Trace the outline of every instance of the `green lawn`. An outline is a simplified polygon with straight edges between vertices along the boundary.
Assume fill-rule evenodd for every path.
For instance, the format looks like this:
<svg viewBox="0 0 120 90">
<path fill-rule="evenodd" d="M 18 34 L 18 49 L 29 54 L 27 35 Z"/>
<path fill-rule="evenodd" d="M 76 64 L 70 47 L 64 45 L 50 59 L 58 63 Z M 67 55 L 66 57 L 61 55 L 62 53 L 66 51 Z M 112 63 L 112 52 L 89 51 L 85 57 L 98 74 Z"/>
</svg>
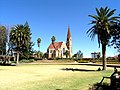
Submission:
<svg viewBox="0 0 120 90">
<path fill-rule="evenodd" d="M 109 68 L 107 69 L 109 70 L 102 72 L 104 71 L 91 71 L 92 70 L 97 70 L 98 67 L 97 66 L 93 66 L 77 65 L 43 65 L 39 64 L 35 65 L 26 64 L 22 64 L 18 66 L 0 66 L 0 90 L 58 90 L 56 89 L 61 90 L 59 89 L 66 90 L 87 90 L 93 83 L 100 82 L 103 76 L 109 76 L 113 71 L 113 69 Z M 76 70 L 77 71 L 67 70 L 61 70 L 66 68 L 70 69 L 72 68 Z M 86 70 L 91 70 L 89 71 Z M 80 72 L 79 70 L 80 68 Z"/>
</svg>

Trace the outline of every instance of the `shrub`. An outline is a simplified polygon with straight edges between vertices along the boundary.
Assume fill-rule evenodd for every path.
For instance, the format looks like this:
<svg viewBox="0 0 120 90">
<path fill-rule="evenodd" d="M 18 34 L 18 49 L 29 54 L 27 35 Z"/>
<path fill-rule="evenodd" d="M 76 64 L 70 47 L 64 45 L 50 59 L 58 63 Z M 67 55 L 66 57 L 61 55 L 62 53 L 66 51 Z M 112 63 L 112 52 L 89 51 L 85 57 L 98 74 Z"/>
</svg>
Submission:
<svg viewBox="0 0 120 90">
<path fill-rule="evenodd" d="M 20 63 L 29 63 L 34 61 L 34 59 L 24 59 L 20 60 Z"/>
<path fill-rule="evenodd" d="M 81 59 L 83 60 L 75 60 L 79 63 L 89 63 L 90 61 L 91 60 L 87 60 Z"/>
<path fill-rule="evenodd" d="M 105 82 L 105 83 L 100 84 L 100 83 L 93 84 L 93 86 L 88 89 L 91 90 L 110 90 L 110 88 L 109 84 Z"/>
</svg>

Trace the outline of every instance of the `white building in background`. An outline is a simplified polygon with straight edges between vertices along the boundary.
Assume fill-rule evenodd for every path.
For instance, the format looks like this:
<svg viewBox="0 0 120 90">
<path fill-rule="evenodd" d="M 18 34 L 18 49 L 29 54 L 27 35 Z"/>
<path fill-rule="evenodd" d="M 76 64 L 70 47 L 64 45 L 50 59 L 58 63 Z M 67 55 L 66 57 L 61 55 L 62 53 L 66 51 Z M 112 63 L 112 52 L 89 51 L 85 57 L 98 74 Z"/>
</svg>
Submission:
<svg viewBox="0 0 120 90">
<path fill-rule="evenodd" d="M 68 30 L 66 44 L 64 41 L 60 42 L 55 42 L 54 45 L 54 47 L 52 43 L 50 44 L 47 50 L 48 58 L 66 58 L 66 55 L 64 54 L 67 50 L 69 52 L 69 56 L 67 57 L 71 58 L 72 56 L 72 37 L 70 31 L 70 27 L 68 27 Z"/>
</svg>

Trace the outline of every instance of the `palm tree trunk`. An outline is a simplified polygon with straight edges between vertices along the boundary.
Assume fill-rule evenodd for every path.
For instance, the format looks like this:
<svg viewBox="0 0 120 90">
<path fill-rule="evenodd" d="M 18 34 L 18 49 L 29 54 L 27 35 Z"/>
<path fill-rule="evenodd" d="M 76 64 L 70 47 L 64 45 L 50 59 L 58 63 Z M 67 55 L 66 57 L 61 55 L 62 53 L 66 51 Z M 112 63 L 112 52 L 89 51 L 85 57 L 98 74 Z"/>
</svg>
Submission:
<svg viewBox="0 0 120 90">
<path fill-rule="evenodd" d="M 18 66 L 19 62 L 19 51 L 17 51 L 17 63 L 16 63 Z"/>
<path fill-rule="evenodd" d="M 39 58 L 41 58 L 40 53 L 41 53 L 40 50 L 40 45 L 39 48 Z"/>
<path fill-rule="evenodd" d="M 56 50 L 57 50 L 55 46 L 54 41 L 52 41 L 52 44 L 55 50 L 54 50 L 53 54 L 53 58 L 56 58 Z"/>
<path fill-rule="evenodd" d="M 106 70 L 106 45 L 104 44 L 102 44 L 102 53 L 103 65 L 103 70 Z"/>
</svg>

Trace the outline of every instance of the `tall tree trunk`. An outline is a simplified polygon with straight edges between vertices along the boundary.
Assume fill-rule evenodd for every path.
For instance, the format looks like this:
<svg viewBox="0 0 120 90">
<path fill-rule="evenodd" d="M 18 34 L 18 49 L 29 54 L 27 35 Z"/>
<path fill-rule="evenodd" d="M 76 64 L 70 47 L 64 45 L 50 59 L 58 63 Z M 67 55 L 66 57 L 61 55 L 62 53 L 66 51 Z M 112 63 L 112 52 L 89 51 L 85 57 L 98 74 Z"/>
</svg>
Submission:
<svg viewBox="0 0 120 90">
<path fill-rule="evenodd" d="M 55 49 L 53 53 L 53 57 L 51 58 L 56 58 L 56 52 L 57 50 L 55 46 L 54 41 L 52 41 L 52 44 L 54 48 Z"/>
<path fill-rule="evenodd" d="M 103 65 L 103 69 L 101 70 L 106 70 L 106 45 L 104 44 L 102 44 L 102 55 Z"/>
<path fill-rule="evenodd" d="M 40 48 L 40 44 L 39 47 L 39 58 L 41 58 L 40 53 L 41 55 Z"/>
<path fill-rule="evenodd" d="M 19 51 L 17 51 L 17 63 L 16 63 L 18 66 L 19 62 Z"/>
</svg>

